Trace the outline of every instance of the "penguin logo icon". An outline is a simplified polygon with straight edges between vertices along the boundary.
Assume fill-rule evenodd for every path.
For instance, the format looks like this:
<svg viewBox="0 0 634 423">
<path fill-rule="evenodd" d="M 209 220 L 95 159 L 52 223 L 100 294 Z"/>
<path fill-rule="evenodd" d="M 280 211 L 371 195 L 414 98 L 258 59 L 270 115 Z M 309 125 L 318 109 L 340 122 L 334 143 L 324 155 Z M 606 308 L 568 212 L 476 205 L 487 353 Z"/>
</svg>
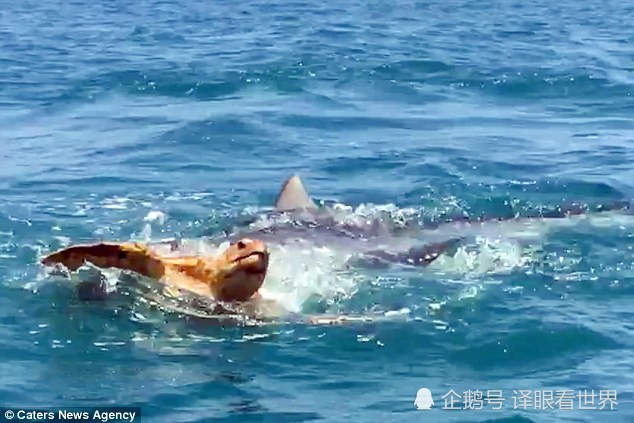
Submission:
<svg viewBox="0 0 634 423">
<path fill-rule="evenodd" d="M 422 388 L 417 391 L 416 398 L 414 402 L 415 407 L 419 410 L 428 410 L 432 408 L 434 404 L 433 398 L 430 390 L 426 388 Z"/>
</svg>

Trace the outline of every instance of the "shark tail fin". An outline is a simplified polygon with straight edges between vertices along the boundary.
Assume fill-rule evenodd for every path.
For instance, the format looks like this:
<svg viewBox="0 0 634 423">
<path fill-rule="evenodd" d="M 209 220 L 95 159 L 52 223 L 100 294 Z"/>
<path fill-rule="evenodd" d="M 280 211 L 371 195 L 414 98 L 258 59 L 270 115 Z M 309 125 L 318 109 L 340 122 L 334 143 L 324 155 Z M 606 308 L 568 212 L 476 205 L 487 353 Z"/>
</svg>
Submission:
<svg viewBox="0 0 634 423">
<path fill-rule="evenodd" d="M 55 252 L 45 257 L 41 261 L 43 265 L 50 266 L 57 264 L 62 264 L 71 271 L 75 271 L 86 262 L 90 262 L 95 266 L 101 268 L 115 268 L 132 271 L 151 278 L 161 278 L 164 272 L 164 266 L 159 258 L 154 255 L 147 247 L 134 243 L 99 243 L 88 245 L 76 245 Z"/>
<path fill-rule="evenodd" d="M 293 175 L 285 181 L 277 198 L 275 204 L 275 208 L 280 211 L 290 211 L 300 209 L 315 209 L 318 207 L 310 197 L 305 189 L 299 176 L 297 175 Z"/>
</svg>

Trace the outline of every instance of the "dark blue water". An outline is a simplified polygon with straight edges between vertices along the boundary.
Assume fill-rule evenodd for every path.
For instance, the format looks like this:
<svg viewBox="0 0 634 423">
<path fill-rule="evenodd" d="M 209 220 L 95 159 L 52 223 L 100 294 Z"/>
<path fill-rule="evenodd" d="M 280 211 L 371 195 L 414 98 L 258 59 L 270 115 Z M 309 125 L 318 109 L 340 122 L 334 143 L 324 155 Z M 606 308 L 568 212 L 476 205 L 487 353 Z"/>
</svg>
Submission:
<svg viewBox="0 0 634 423">
<path fill-rule="evenodd" d="M 152 238 L 217 233 L 244 212 L 270 206 L 284 177 L 298 172 L 317 199 L 349 205 L 354 216 L 379 210 L 433 216 L 446 212 L 515 213 L 576 201 L 588 205 L 634 197 L 634 61 L 634 7 L 625 1 L 480 1 L 222 2 L 174 0 L 41 2 L 3 2 L 0 11 L 0 329 L 0 406 L 142 406 L 144 421 L 287 421 L 628 422 L 634 419 L 633 353 L 634 229 L 631 219 L 614 217 L 557 228 L 527 244 L 482 240 L 425 270 L 386 269 L 363 273 L 355 285 L 328 279 L 319 291 L 305 285 L 320 265 L 289 276 L 303 290 L 322 294 L 298 306 L 326 311 L 411 310 L 403 320 L 336 327 L 287 324 L 266 328 L 214 327 L 153 311 L 136 298 L 120 298 L 112 303 L 82 304 L 70 286 L 43 277 L 37 262 L 43 253 L 71 242 L 130 239 L 148 235 L 147 213 L 160 210 L 168 219 L 151 224 Z M 560 402 L 545 410 L 513 406 L 513 389 L 546 392 L 595 390 L 594 410 L 581 410 L 576 396 L 570 411 Z M 442 396 L 450 390 L 503 390 L 504 408 L 496 411 L 485 401 L 482 410 L 444 411 Z M 416 411 L 413 402 L 420 387 L 430 388 L 436 405 L 429 411 Z M 607 390 L 617 392 L 615 411 L 597 410 Z"/>
</svg>

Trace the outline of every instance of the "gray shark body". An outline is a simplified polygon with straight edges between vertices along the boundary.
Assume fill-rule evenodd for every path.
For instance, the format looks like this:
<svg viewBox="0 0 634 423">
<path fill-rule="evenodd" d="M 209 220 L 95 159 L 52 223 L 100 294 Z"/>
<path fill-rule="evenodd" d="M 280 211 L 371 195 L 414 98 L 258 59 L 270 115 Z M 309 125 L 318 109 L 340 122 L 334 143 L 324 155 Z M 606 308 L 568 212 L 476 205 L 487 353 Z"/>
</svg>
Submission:
<svg viewBox="0 0 634 423">
<path fill-rule="evenodd" d="M 276 200 L 273 215 L 286 215 L 288 220 L 273 220 L 272 224 L 239 228 L 227 236 L 231 242 L 242 237 L 258 238 L 272 245 L 309 244 L 318 247 L 337 246 L 338 250 L 350 253 L 357 263 L 373 266 L 395 264 L 426 267 L 444 253 L 449 252 L 469 237 L 482 236 L 492 237 L 505 236 L 514 231 L 523 235 L 548 222 L 583 216 L 596 212 L 631 211 L 631 202 L 619 201 L 604 205 L 593 210 L 576 204 L 546 212 L 537 213 L 533 216 L 515 217 L 501 217 L 493 216 L 473 218 L 458 217 L 411 226 L 397 226 L 378 220 L 371 220 L 358 223 L 342 223 L 335 218 L 335 212 L 324 207 L 318 207 L 307 192 L 300 178 L 296 174 L 285 181 Z M 217 238 L 221 242 L 227 238 Z"/>
</svg>

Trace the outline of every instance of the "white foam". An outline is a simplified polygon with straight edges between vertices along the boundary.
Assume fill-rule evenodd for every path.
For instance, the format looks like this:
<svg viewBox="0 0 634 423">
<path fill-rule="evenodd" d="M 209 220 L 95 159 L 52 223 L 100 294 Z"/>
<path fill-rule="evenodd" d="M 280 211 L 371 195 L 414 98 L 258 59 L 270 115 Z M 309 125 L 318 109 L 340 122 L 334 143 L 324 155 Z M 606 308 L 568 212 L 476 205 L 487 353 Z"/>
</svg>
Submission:
<svg viewBox="0 0 634 423">
<path fill-rule="evenodd" d="M 144 221 L 149 222 L 155 222 L 159 224 L 159 225 L 163 225 L 165 222 L 167 218 L 167 214 L 161 211 L 157 210 L 152 210 L 145 216 Z"/>
<path fill-rule="evenodd" d="M 437 272 L 468 275 L 480 275 L 488 273 L 506 273 L 523 266 L 530 262 L 532 255 L 532 250 L 524 248 L 519 244 L 510 240 L 492 239 L 478 237 L 474 245 L 468 245 L 459 247 L 454 255 L 442 255 L 436 260 L 430 264 L 429 269 Z"/>
<path fill-rule="evenodd" d="M 167 219 L 167 214 L 161 211 L 157 210 L 150 210 L 144 218 L 145 224 L 139 236 L 146 242 L 150 242 L 152 237 L 152 223 L 162 226 Z"/>
<path fill-rule="evenodd" d="M 120 210 L 124 210 L 127 208 L 127 204 L 132 200 L 125 197 L 114 197 L 112 198 L 108 198 L 103 201 L 102 207 L 106 209 Z"/>
<path fill-rule="evenodd" d="M 277 301 L 285 308 L 290 311 L 297 312 L 301 311 L 302 307 L 310 298 L 314 296 L 331 303 L 337 299 L 350 297 L 356 292 L 359 280 L 359 275 L 352 272 L 345 272 L 345 264 L 350 257 L 349 253 L 332 248 L 317 247 L 309 243 L 298 240 L 290 244 L 280 245 L 270 245 L 271 255 L 267 276 L 260 292 L 264 298 Z"/>
</svg>

